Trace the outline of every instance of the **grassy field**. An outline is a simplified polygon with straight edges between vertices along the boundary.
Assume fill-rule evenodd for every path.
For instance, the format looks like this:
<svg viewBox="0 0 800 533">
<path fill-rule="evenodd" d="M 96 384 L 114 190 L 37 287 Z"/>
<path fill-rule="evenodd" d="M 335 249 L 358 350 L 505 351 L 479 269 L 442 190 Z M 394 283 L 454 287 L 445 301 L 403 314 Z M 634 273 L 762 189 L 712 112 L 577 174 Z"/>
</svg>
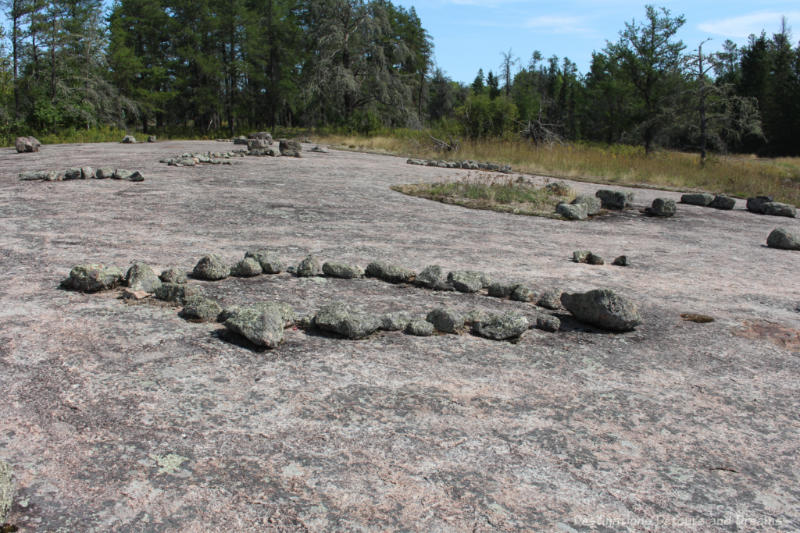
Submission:
<svg viewBox="0 0 800 533">
<path fill-rule="evenodd" d="M 602 146 L 583 144 L 536 146 L 524 141 L 488 140 L 462 143 L 457 152 L 437 152 L 427 136 L 409 133 L 404 135 L 363 137 L 336 135 L 314 137 L 315 141 L 346 149 L 392 154 L 418 158 L 456 160 L 471 159 L 511 164 L 515 172 L 545 175 L 598 183 L 651 187 L 672 190 L 722 193 L 742 198 L 758 195 L 771 195 L 778 201 L 800 205 L 800 158 L 765 159 L 746 156 L 710 156 L 704 167 L 699 166 L 699 155 L 669 151 L 660 151 L 647 156 L 642 148 L 624 145 Z"/>
</svg>

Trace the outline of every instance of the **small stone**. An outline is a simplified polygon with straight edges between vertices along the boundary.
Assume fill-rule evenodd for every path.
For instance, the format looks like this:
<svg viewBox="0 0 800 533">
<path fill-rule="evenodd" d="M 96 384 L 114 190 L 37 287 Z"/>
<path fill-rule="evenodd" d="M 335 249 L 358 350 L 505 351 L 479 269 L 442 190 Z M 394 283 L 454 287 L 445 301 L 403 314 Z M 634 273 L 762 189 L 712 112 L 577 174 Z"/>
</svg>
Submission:
<svg viewBox="0 0 800 533">
<path fill-rule="evenodd" d="M 332 277 L 346 279 L 353 279 L 362 277 L 364 273 L 363 270 L 359 266 L 333 262 L 325 262 L 322 266 L 322 270 L 325 275 Z"/>
<path fill-rule="evenodd" d="M 319 261 L 314 255 L 309 255 L 299 263 L 295 270 L 295 275 L 299 277 L 312 277 L 322 275 L 322 269 Z"/>
<path fill-rule="evenodd" d="M 530 302 L 534 297 L 534 292 L 529 288 L 523 285 L 517 285 L 512 292 L 510 296 L 511 300 L 521 302 Z"/>
<path fill-rule="evenodd" d="M 135 290 L 128 288 L 123 289 L 122 298 L 126 300 L 133 300 L 137 301 L 145 299 L 151 296 L 151 294 L 145 291 L 139 290 Z"/>
<path fill-rule="evenodd" d="M 381 320 L 372 314 L 368 314 L 342 303 L 334 303 L 321 308 L 316 314 L 314 318 L 314 324 L 317 328 L 334 332 L 349 339 L 360 339 L 368 336 L 378 330 L 381 325 Z"/>
<path fill-rule="evenodd" d="M 325 147 L 318 145 L 317 145 L 312 148 L 311 149 L 310 151 L 318 153 L 322 153 L 326 154 L 330 151 Z"/>
<path fill-rule="evenodd" d="M 216 254 L 211 254 L 201 258 L 193 269 L 192 275 L 197 279 L 215 281 L 227 278 L 230 274 L 230 269 L 220 256 Z"/>
<path fill-rule="evenodd" d="M 381 322 L 380 329 L 387 331 L 403 331 L 412 319 L 409 313 L 401 312 L 387 314 L 381 317 Z"/>
<path fill-rule="evenodd" d="M 575 197 L 571 203 L 575 205 L 582 204 L 586 206 L 587 213 L 590 217 L 599 213 L 602 207 L 602 202 L 600 198 L 587 194 L 582 194 Z"/>
<path fill-rule="evenodd" d="M 586 258 L 586 263 L 592 265 L 604 265 L 604 259 L 600 256 L 590 252 Z"/>
<path fill-rule="evenodd" d="M 586 263 L 589 256 L 593 253 L 588 250 L 577 250 L 573 252 L 572 261 L 576 263 Z"/>
<path fill-rule="evenodd" d="M 655 217 L 661 217 L 665 218 L 674 216 L 676 212 L 676 204 L 674 200 L 661 198 L 656 198 L 652 203 L 651 207 L 645 209 L 646 214 Z"/>
<path fill-rule="evenodd" d="M 220 305 L 214 300 L 201 296 L 193 296 L 186 299 L 183 310 L 181 312 L 181 316 L 185 318 L 207 322 L 217 321 L 222 309 Z"/>
<path fill-rule="evenodd" d="M 134 182 L 140 182 L 144 181 L 144 177 L 141 173 L 140 171 L 134 171 L 129 174 L 128 174 L 126 179 L 129 181 Z"/>
<path fill-rule="evenodd" d="M 434 331 L 434 326 L 429 322 L 425 320 L 417 319 L 409 322 L 404 330 L 405 333 L 409 335 L 416 336 L 425 337 L 433 335 Z"/>
<path fill-rule="evenodd" d="M 257 306 L 242 307 L 235 310 L 225 319 L 224 324 L 227 329 L 243 337 L 258 347 L 276 348 L 283 340 L 285 323 L 284 313 L 279 305 L 262 304 Z"/>
<path fill-rule="evenodd" d="M 596 191 L 595 196 L 601 200 L 601 204 L 603 208 L 617 210 L 621 210 L 631 205 L 633 198 L 633 193 L 625 193 L 618 191 L 604 189 Z"/>
<path fill-rule="evenodd" d="M 83 292 L 97 292 L 105 290 L 113 289 L 123 281 L 123 275 L 121 270 L 117 267 L 100 264 L 75 265 L 71 270 L 69 276 L 62 284 L 66 288 Z"/>
<path fill-rule="evenodd" d="M 415 272 L 406 268 L 382 262 L 372 262 L 367 267 L 365 272 L 367 276 L 377 278 L 390 283 L 407 283 L 412 282 L 415 278 Z"/>
<path fill-rule="evenodd" d="M 537 317 L 536 323 L 536 327 L 545 331 L 552 332 L 557 332 L 560 328 L 561 322 L 557 317 L 549 315 L 541 315 Z"/>
<path fill-rule="evenodd" d="M 461 328 L 463 328 L 465 322 L 464 318 L 460 313 L 453 309 L 445 308 L 436 308 L 427 314 L 426 320 L 431 323 L 436 330 L 448 333 L 458 333 Z"/>
<path fill-rule="evenodd" d="M 134 262 L 129 268 L 126 274 L 125 279 L 126 285 L 131 289 L 135 291 L 144 291 L 148 293 L 153 293 L 157 288 L 161 286 L 162 282 L 150 266 L 139 262 Z"/>
<path fill-rule="evenodd" d="M 771 216 L 780 216 L 792 218 L 795 218 L 797 214 L 797 210 L 793 205 L 777 202 L 768 202 L 763 204 L 763 214 Z"/>
<path fill-rule="evenodd" d="M 687 194 L 683 194 L 681 197 L 681 203 L 692 205 L 703 206 L 709 206 L 714 199 L 713 195 L 706 193 L 691 193 Z"/>
<path fill-rule="evenodd" d="M 476 335 L 494 340 L 511 340 L 520 337 L 523 333 L 529 329 L 529 322 L 525 316 L 514 313 L 506 313 L 501 315 L 491 314 L 481 320 L 474 322 L 472 326 L 472 332 Z"/>
<path fill-rule="evenodd" d="M 280 259 L 276 253 L 266 249 L 260 249 L 246 252 L 245 257 L 251 257 L 255 259 L 260 263 L 263 273 L 268 274 L 280 274 L 285 268 L 285 263 Z"/>
<path fill-rule="evenodd" d="M 170 268 L 161 272 L 159 277 L 162 282 L 170 283 L 183 284 L 187 283 L 188 279 L 186 272 L 182 270 L 175 268 Z"/>
<path fill-rule="evenodd" d="M 626 255 L 622 255 L 620 256 L 619 256 L 613 260 L 612 264 L 616 266 L 621 266 L 625 267 L 629 266 L 629 261 L 627 256 Z"/>
<path fill-rule="evenodd" d="M 557 289 L 550 289 L 543 292 L 540 296 L 537 302 L 538 306 L 553 310 L 557 310 L 561 308 L 561 299 L 562 291 Z"/>
<path fill-rule="evenodd" d="M 465 293 L 474 293 L 489 285 L 490 281 L 485 274 L 475 271 L 453 271 L 448 274 L 448 280 L 457 291 Z"/>
<path fill-rule="evenodd" d="M 453 286 L 449 283 L 443 270 L 439 265 L 429 265 L 424 268 L 416 277 L 414 281 L 415 285 L 434 290 L 446 291 L 450 291 L 454 290 Z"/>
<path fill-rule="evenodd" d="M 194 285 L 183 284 L 162 282 L 162 285 L 155 290 L 155 297 L 160 300 L 180 305 L 184 305 L 187 300 L 196 297 L 202 296 L 200 289 Z"/>
<path fill-rule="evenodd" d="M 259 262 L 255 259 L 251 257 L 245 257 L 245 258 L 236 263 L 231 269 L 231 275 L 237 277 L 252 277 L 260 275 L 262 272 L 262 268 Z"/>
<path fill-rule="evenodd" d="M 736 204 L 735 199 L 729 197 L 724 195 L 717 195 L 709 205 L 709 207 L 724 210 L 732 210 Z"/>
<path fill-rule="evenodd" d="M 557 204 L 556 213 L 568 220 L 584 220 L 588 218 L 588 210 L 587 205 L 583 203 L 575 204 L 562 203 Z"/>
<path fill-rule="evenodd" d="M 767 246 L 771 248 L 790 250 L 800 250 L 800 235 L 789 232 L 786 228 L 775 228 L 769 235 L 767 241 Z"/>
<path fill-rule="evenodd" d="M 632 330 L 642 322 L 636 305 L 626 298 L 616 294 L 613 290 L 603 289 L 598 289 L 584 293 L 562 294 L 561 303 L 579 321 L 608 330 L 624 332 Z"/>
</svg>

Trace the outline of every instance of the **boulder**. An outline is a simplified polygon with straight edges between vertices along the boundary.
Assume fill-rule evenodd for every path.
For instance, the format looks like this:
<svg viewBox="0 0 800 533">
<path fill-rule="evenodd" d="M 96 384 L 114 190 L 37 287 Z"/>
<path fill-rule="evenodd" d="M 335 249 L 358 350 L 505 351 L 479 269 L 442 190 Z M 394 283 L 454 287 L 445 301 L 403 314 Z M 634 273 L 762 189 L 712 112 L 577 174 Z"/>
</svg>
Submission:
<svg viewBox="0 0 800 533">
<path fill-rule="evenodd" d="M 675 215 L 676 211 L 676 204 L 674 200 L 671 199 L 657 198 L 653 201 L 651 206 L 645 209 L 645 213 L 650 216 L 657 217 L 671 217 Z"/>
<path fill-rule="evenodd" d="M 182 284 L 176 283 L 162 282 L 161 286 L 156 289 L 154 294 L 157 299 L 179 305 L 183 305 L 190 299 L 202 296 L 200 289 L 194 285 Z"/>
<path fill-rule="evenodd" d="M 575 197 L 571 203 L 575 205 L 581 204 L 586 206 L 587 211 L 587 215 L 591 216 L 595 215 L 599 213 L 602 207 L 602 202 L 600 198 L 587 194 L 582 194 Z"/>
<path fill-rule="evenodd" d="M 127 287 L 135 291 L 143 291 L 149 293 L 153 293 L 162 283 L 161 279 L 157 276 L 151 267 L 146 264 L 139 262 L 134 262 L 129 268 L 125 277 L 125 282 Z"/>
<path fill-rule="evenodd" d="M 125 135 L 121 141 L 121 143 L 129 144 L 133 144 L 137 142 L 134 136 L 130 135 Z"/>
<path fill-rule="evenodd" d="M 127 175 L 127 179 L 130 181 L 135 182 L 140 182 L 144 181 L 144 177 L 141 173 L 140 171 L 134 171 Z"/>
<path fill-rule="evenodd" d="M 186 299 L 183 309 L 180 314 L 184 318 L 206 322 L 213 322 L 217 321 L 222 309 L 220 305 L 215 300 L 201 296 L 196 295 Z"/>
<path fill-rule="evenodd" d="M 557 205 L 556 209 L 556 213 L 568 220 L 584 220 L 588 218 L 588 209 L 587 204 L 582 203 L 576 204 L 569 204 L 562 202 Z"/>
<path fill-rule="evenodd" d="M 55 177 L 57 173 L 52 171 L 27 171 L 19 174 L 19 179 L 25 181 L 33 181 L 37 180 L 50 181 L 56 181 Z"/>
<path fill-rule="evenodd" d="M 249 257 L 245 257 L 245 258 L 236 263 L 231 269 L 231 275 L 237 277 L 253 277 L 262 274 L 262 268 L 259 262 L 255 258 Z"/>
<path fill-rule="evenodd" d="M 582 293 L 564 293 L 561 297 L 561 303 L 577 320 L 607 330 L 624 332 L 632 330 L 641 323 L 641 317 L 635 304 L 623 296 L 617 295 L 614 291 L 606 289 L 598 289 Z"/>
<path fill-rule="evenodd" d="M 436 330 L 448 333 L 458 333 L 464 325 L 465 321 L 464 317 L 457 311 L 453 309 L 440 307 L 430 311 L 427 315 L 426 320 L 431 323 Z"/>
<path fill-rule="evenodd" d="M 372 262 L 367 267 L 365 271 L 366 276 L 376 278 L 391 283 L 409 283 L 415 280 L 415 272 L 406 268 L 383 262 Z"/>
<path fill-rule="evenodd" d="M 595 196 L 600 199 L 602 207 L 607 209 L 620 210 L 624 209 L 626 207 L 630 206 L 633 200 L 633 193 L 624 193 L 620 191 L 616 191 L 604 189 L 596 191 Z"/>
<path fill-rule="evenodd" d="M 418 319 L 416 319 L 409 322 L 404 330 L 405 333 L 409 335 L 416 336 L 425 337 L 433 335 L 434 331 L 434 326 L 429 321 Z"/>
<path fill-rule="evenodd" d="M 764 214 L 764 204 L 774 201 L 772 196 L 755 196 L 747 199 L 746 204 L 746 209 L 753 213 L 760 214 Z"/>
<path fill-rule="evenodd" d="M 763 204 L 763 214 L 773 216 L 782 216 L 792 218 L 796 218 L 797 212 L 795 206 L 788 204 L 777 202 L 768 202 Z"/>
<path fill-rule="evenodd" d="M 96 169 L 95 176 L 98 179 L 106 179 L 113 178 L 115 172 L 114 169 L 107 167 L 104 167 Z"/>
<path fill-rule="evenodd" d="M 465 293 L 474 293 L 489 285 L 490 281 L 485 274 L 475 271 L 453 271 L 448 274 L 448 280 L 457 291 Z"/>
<path fill-rule="evenodd" d="M 424 166 L 427 164 L 427 161 L 420 159 L 416 159 L 410 158 L 412 159 L 408 159 L 406 163 L 411 165 L 415 165 Z"/>
<path fill-rule="evenodd" d="M 690 193 L 688 194 L 683 194 L 680 201 L 685 204 L 701 206 L 709 206 L 714 199 L 713 195 L 706 193 Z"/>
<path fill-rule="evenodd" d="M 429 265 L 424 268 L 416 277 L 414 281 L 415 285 L 435 290 L 451 291 L 454 290 L 452 285 L 447 280 L 447 278 L 442 268 L 438 265 Z"/>
<path fill-rule="evenodd" d="M 626 255 L 622 255 L 620 256 L 619 256 L 613 260 L 612 264 L 616 266 L 621 266 L 625 267 L 629 266 L 629 261 L 627 256 Z"/>
<path fill-rule="evenodd" d="M 113 179 L 122 180 L 128 180 L 133 173 L 134 172 L 129 170 L 123 169 L 115 169 L 113 173 L 110 177 Z"/>
<path fill-rule="evenodd" d="M 268 274 L 280 274 L 285 268 L 284 262 L 280 259 L 276 253 L 266 249 L 260 249 L 246 252 L 245 257 L 251 257 L 255 259 L 260 263 L 263 273 Z"/>
<path fill-rule="evenodd" d="M 539 329 L 550 332 L 557 332 L 560 328 L 561 322 L 557 317 L 549 315 L 539 315 L 536 320 L 536 327 Z"/>
<path fill-rule="evenodd" d="M 293 140 L 286 140 L 284 139 L 279 141 L 279 149 L 282 156 L 291 157 L 301 157 L 302 146 L 301 146 L 300 142 Z"/>
<path fill-rule="evenodd" d="M 800 250 L 800 235 L 790 232 L 784 228 L 775 228 L 769 235 L 767 241 L 767 246 L 773 248 L 789 250 Z"/>
<path fill-rule="evenodd" d="M 487 288 L 488 294 L 490 296 L 500 298 L 509 298 L 511 294 L 518 285 L 514 283 L 496 282 L 491 282 Z"/>
<path fill-rule="evenodd" d="M 295 275 L 299 277 L 312 277 L 322 275 L 322 269 L 319 261 L 314 255 L 309 255 L 301 261 L 297 266 L 295 270 Z"/>
<path fill-rule="evenodd" d="M 13 472 L 9 464 L 0 459 L 0 525 L 6 524 L 6 519 L 11 509 L 15 494 L 15 486 L 13 478 Z M 13 528 L 7 531 L 16 531 Z M 6 529 L 0 528 L 4 531 Z"/>
<path fill-rule="evenodd" d="M 256 346 L 268 348 L 275 348 L 282 342 L 286 320 L 284 311 L 279 304 L 259 304 L 261 305 L 244 307 L 233 310 L 224 322 L 225 327 L 230 331 L 243 337 Z"/>
<path fill-rule="evenodd" d="M 154 143 L 157 141 L 157 137 L 154 135 L 150 135 L 149 137 L 148 135 L 147 142 L 150 143 Z"/>
<path fill-rule="evenodd" d="M 75 180 L 83 178 L 82 172 L 80 168 L 68 168 L 64 173 L 64 180 Z"/>
<path fill-rule="evenodd" d="M 736 204 L 735 199 L 724 195 L 717 195 L 709 205 L 709 207 L 724 210 L 732 210 Z"/>
<path fill-rule="evenodd" d="M 28 137 L 17 137 L 15 141 L 15 148 L 18 153 L 33 152 L 38 152 L 42 144 L 34 137 L 30 136 Z"/>
<path fill-rule="evenodd" d="M 363 269 L 356 265 L 351 265 L 334 262 L 325 262 L 322 266 L 322 272 L 326 275 L 332 277 L 346 279 L 353 279 L 362 277 L 364 273 Z"/>
<path fill-rule="evenodd" d="M 529 288 L 523 285 L 517 285 L 512 292 L 510 296 L 511 300 L 522 302 L 530 302 L 534 297 L 534 292 Z"/>
<path fill-rule="evenodd" d="M 211 254 L 201 258 L 195 266 L 192 272 L 193 277 L 203 280 L 214 281 L 225 279 L 230 275 L 230 268 L 218 254 Z"/>
<path fill-rule="evenodd" d="M 112 266 L 108 266 L 101 264 L 84 264 L 74 266 L 71 270 L 69 276 L 62 284 L 63 287 L 82 292 L 97 292 L 105 290 L 113 289 L 123 281 L 123 273 L 119 268 Z"/>
<path fill-rule="evenodd" d="M 557 196 L 569 196 L 573 191 L 571 187 L 564 182 L 560 181 L 546 184 L 544 188 L 548 193 Z"/>
<path fill-rule="evenodd" d="M 604 259 L 600 256 L 590 252 L 586 258 L 586 263 L 592 265 L 604 265 Z"/>
<path fill-rule="evenodd" d="M 589 256 L 592 252 L 588 250 L 577 250 L 573 252 L 572 261 L 576 263 L 586 263 Z"/>
<path fill-rule="evenodd" d="M 159 278 L 162 282 L 169 283 L 183 284 L 187 283 L 188 279 L 185 271 L 175 268 L 170 268 L 165 270 L 160 274 Z"/>
<path fill-rule="evenodd" d="M 259 138 L 252 138 L 247 140 L 247 146 L 248 150 L 267 149 L 271 143 L 268 140 Z"/>
<path fill-rule="evenodd" d="M 501 315 L 495 314 L 491 314 L 477 321 L 473 322 L 472 327 L 473 334 L 493 340 L 509 340 L 518 338 L 529 329 L 529 323 L 526 317 L 522 315 L 514 313 L 506 313 Z"/>
<path fill-rule="evenodd" d="M 244 136 L 238 136 L 233 139 L 233 143 L 236 145 L 247 145 L 247 141 L 248 139 Z"/>
<path fill-rule="evenodd" d="M 381 322 L 380 329 L 387 331 L 403 331 L 412 319 L 408 313 L 402 312 L 396 312 L 394 313 L 390 313 L 382 316 L 380 320 Z"/>
<path fill-rule="evenodd" d="M 542 293 L 536 303 L 538 306 L 553 310 L 557 310 L 561 308 L 561 299 L 562 291 L 557 289 L 549 289 Z"/>
<path fill-rule="evenodd" d="M 86 166 L 81 168 L 82 179 L 93 179 L 96 177 L 95 170 L 91 167 Z"/>
<path fill-rule="evenodd" d="M 342 303 L 333 303 L 322 308 L 317 312 L 314 318 L 314 325 L 320 329 L 333 332 L 349 339 L 360 339 L 368 336 L 378 330 L 381 326 L 381 320 L 373 314 L 360 311 Z"/>
</svg>

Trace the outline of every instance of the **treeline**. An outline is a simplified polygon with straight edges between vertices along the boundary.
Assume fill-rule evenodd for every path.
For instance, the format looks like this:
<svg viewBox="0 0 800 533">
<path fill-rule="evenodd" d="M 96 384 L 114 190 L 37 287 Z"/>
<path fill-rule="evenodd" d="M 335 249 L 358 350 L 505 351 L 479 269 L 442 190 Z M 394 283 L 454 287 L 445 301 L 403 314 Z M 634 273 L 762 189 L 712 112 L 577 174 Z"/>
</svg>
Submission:
<svg viewBox="0 0 800 533">
<path fill-rule="evenodd" d="M 593 54 L 590 71 L 582 75 L 572 61 L 535 52 L 525 65 L 508 50 L 494 69 L 479 72 L 470 86 L 453 81 L 432 65 L 432 42 L 413 8 L 407 10 L 385 0 L 117 0 L 106 13 L 100 0 L 3 0 L 8 23 L 0 41 L 0 136 L 112 125 L 150 131 L 241 132 L 256 128 L 295 127 L 334 127 L 368 134 L 385 128 L 429 128 L 454 137 L 525 136 L 535 142 L 588 141 L 641 144 L 649 150 L 657 146 L 691 150 L 744 151 L 768 154 L 800 154 L 800 144 L 792 137 L 800 128 L 800 46 L 794 46 L 786 25 L 778 34 L 754 36 L 741 48 L 727 41 L 721 52 L 706 54 L 701 43 L 691 50 L 674 37 L 685 19 L 649 5 L 642 20 L 626 23 L 617 40 Z"/>
</svg>

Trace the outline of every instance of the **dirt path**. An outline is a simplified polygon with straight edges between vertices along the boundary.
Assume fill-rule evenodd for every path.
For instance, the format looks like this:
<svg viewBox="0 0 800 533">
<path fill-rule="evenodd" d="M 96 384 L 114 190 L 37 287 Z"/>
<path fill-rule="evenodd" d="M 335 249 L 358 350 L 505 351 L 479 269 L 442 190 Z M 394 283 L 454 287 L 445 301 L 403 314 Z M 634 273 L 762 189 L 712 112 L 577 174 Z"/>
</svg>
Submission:
<svg viewBox="0 0 800 533">
<path fill-rule="evenodd" d="M 230 150 L 233 145 L 213 142 L 164 142 L 153 144 L 46 145 L 38 155 L 0 150 L 0 456 L 14 466 L 20 491 L 9 521 L 25 531 L 260 531 L 264 530 L 583 531 L 732 531 L 800 530 L 800 254 L 765 248 L 766 234 L 778 225 L 800 232 L 800 220 L 759 217 L 738 208 L 728 212 L 682 205 L 673 220 L 651 219 L 634 212 L 584 223 L 475 211 L 400 195 L 389 185 L 442 178 L 465 171 L 411 166 L 399 158 L 345 152 L 305 153 L 303 159 L 241 158 L 230 166 L 168 167 L 157 160 L 186 152 Z M 323 259 L 365 263 L 381 258 L 418 270 L 434 262 L 447 269 L 481 269 L 498 278 L 523 280 L 536 289 L 614 288 L 638 302 L 645 321 L 634 333 L 611 335 L 588 331 L 565 319 L 565 330 L 554 334 L 531 329 L 518 344 L 492 342 L 467 335 L 418 338 L 387 332 L 357 343 L 293 329 L 277 351 L 255 352 L 220 339 L 217 326 L 184 322 L 172 308 L 126 304 L 112 295 L 83 295 L 57 289 L 73 264 L 98 261 L 126 268 L 132 260 L 190 269 L 201 255 L 216 251 L 232 263 L 253 246 L 273 247 L 294 264 L 311 251 Z M 375 313 L 397 310 L 423 313 L 441 303 L 464 309 L 537 311 L 532 306 L 475 295 L 442 294 L 370 281 L 302 280 L 285 275 L 203 284 L 205 291 L 228 304 L 281 298 L 303 313 L 331 301 L 349 301 Z M 97 180 L 46 183 L 17 181 L 18 172 L 83 165 L 121 167 L 144 172 L 144 183 Z M 569 260 L 575 249 L 591 249 L 608 260 L 627 253 L 631 267 L 576 265 Z M 674 193 L 635 189 L 637 204 L 643 206 L 658 196 L 680 198 Z M 685 323 L 678 315 L 688 312 L 712 315 L 712 324 Z M 598 186 L 572 182 L 574 188 L 591 193 Z"/>
</svg>

